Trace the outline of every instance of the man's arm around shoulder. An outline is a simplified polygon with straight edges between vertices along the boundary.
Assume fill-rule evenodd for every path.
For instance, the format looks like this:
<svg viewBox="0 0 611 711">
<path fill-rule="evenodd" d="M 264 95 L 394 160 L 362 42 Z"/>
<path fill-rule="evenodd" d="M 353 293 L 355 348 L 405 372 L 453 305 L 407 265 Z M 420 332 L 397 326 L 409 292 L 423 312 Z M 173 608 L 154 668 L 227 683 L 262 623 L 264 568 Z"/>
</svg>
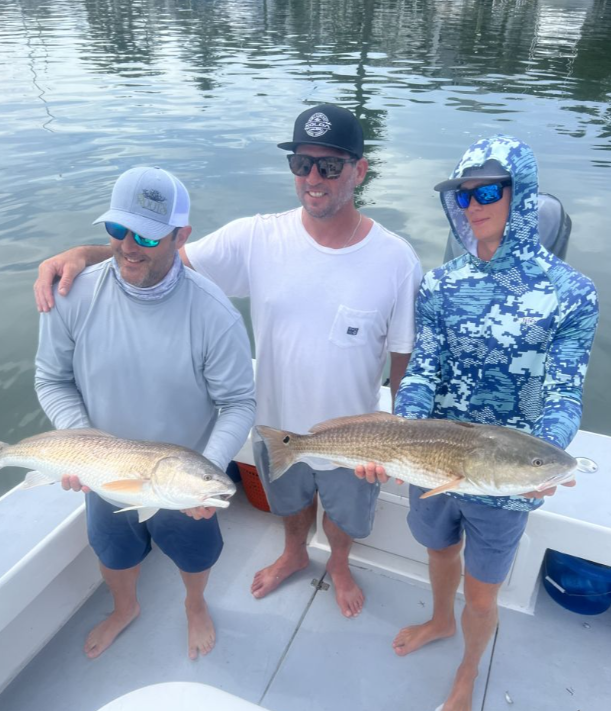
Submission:
<svg viewBox="0 0 611 711">
<path fill-rule="evenodd" d="M 66 296 L 72 287 L 75 278 L 87 267 L 98 263 L 113 256 L 109 245 L 88 245 L 73 248 L 48 259 L 42 262 L 39 267 L 37 280 L 34 285 L 34 291 L 38 312 L 49 312 L 54 306 L 53 286 L 56 279 L 59 278 L 58 293 L 62 296 Z"/>
</svg>

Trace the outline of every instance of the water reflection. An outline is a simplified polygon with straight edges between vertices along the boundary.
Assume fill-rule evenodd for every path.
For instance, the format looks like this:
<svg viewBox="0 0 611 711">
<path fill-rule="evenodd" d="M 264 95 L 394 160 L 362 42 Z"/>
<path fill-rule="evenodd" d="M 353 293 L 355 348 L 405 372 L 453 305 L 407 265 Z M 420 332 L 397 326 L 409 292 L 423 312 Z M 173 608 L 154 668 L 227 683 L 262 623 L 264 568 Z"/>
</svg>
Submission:
<svg viewBox="0 0 611 711">
<path fill-rule="evenodd" d="M 611 291 L 603 255 L 609 256 L 608 169 L 611 165 L 611 52 L 611 4 L 606 0 L 271 0 L 139 0 L 124 4 L 113 0 L 21 0 L 0 5 L 0 56 L 5 70 L 0 79 L 3 102 L 0 224 L 0 295 L 15 305 L 0 317 L 0 386 L 3 394 L 0 439 L 14 440 L 47 426 L 37 417 L 30 377 L 38 323 L 30 292 L 36 264 L 46 256 L 72 244 L 106 239 L 91 223 L 107 202 L 110 189 L 119 172 L 138 164 L 160 163 L 179 174 L 192 190 L 195 233 L 202 234 L 240 215 L 285 210 L 295 205 L 292 180 L 275 144 L 290 137 L 292 122 L 304 105 L 330 101 L 350 107 L 363 120 L 371 170 L 358 198 L 366 213 L 412 240 L 427 269 L 436 265 L 442 256 L 448 227 L 431 186 L 449 172 L 472 139 L 499 131 L 512 132 L 531 143 L 540 160 L 543 189 L 559 196 L 574 222 L 568 261 L 594 279 L 600 290 L 603 314 L 587 387 L 584 427 L 611 433 L 611 375 L 605 354 L 611 347 Z"/>
<path fill-rule="evenodd" d="M 510 94 L 593 102 L 585 112 L 577 105 L 568 108 L 580 114 L 583 127 L 600 125 L 599 138 L 609 139 L 611 118 L 607 104 L 610 92 L 611 54 L 607 50 L 610 10 L 606 0 L 544 0 L 525 2 L 467 0 L 448 2 L 405 0 L 260 2 L 256 1 L 192 2 L 139 1 L 119 4 L 110 0 L 41 4 L 32 0 L 18 3 L 22 37 L 31 51 L 33 82 L 38 83 L 35 63 L 48 70 L 49 52 L 69 32 L 77 60 L 88 72 L 125 78 L 124 88 L 155 93 L 166 87 L 133 80 L 167 77 L 167 58 L 177 60 L 204 98 L 213 94 L 239 65 L 240 78 L 260 79 L 265 69 L 284 69 L 294 81 L 332 80 L 346 85 L 344 100 L 362 108 L 379 89 L 398 101 L 419 101 L 414 95 L 443 90 L 484 94 Z M 459 102 L 461 109 L 478 112 L 503 110 L 503 102 Z M 0 14 L 18 24 L 14 8 L 5 7 Z M 39 97 L 44 101 L 45 89 L 38 85 Z M 393 97 L 392 89 L 408 94 Z M 457 100 L 451 95 L 447 99 L 452 107 Z M 608 142 L 597 146 L 608 151 Z"/>
</svg>

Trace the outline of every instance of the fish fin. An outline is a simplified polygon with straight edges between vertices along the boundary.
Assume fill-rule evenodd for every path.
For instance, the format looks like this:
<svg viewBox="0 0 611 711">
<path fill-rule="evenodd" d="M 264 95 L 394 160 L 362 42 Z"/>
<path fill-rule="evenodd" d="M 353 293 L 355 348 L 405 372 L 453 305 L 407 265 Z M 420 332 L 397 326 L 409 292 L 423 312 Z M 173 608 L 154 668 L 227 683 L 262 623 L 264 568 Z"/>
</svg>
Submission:
<svg viewBox="0 0 611 711">
<path fill-rule="evenodd" d="M 147 506 L 143 506 L 135 505 L 136 506 L 127 507 L 117 510 L 113 513 L 121 513 L 134 510 L 138 510 L 138 516 L 139 524 L 149 519 L 159 511 L 159 508 Z"/>
<path fill-rule="evenodd" d="M 263 440 L 267 448 L 270 464 L 270 471 L 269 478 L 272 483 L 285 473 L 288 468 L 296 461 L 295 453 L 291 449 L 291 441 L 299 436 L 294 433 L 265 426 L 259 425 L 254 427 Z"/>
<path fill-rule="evenodd" d="M 104 490 L 117 492 L 138 493 L 141 491 L 145 482 L 141 479 L 122 479 L 105 483 L 101 486 Z"/>
<path fill-rule="evenodd" d="M 462 421 L 458 420 L 451 420 L 452 424 L 452 426 L 462 427 L 466 429 L 472 429 L 477 428 L 478 424 L 471 422 Z"/>
<path fill-rule="evenodd" d="M 463 477 L 457 477 L 452 481 L 447 483 L 433 489 L 420 496 L 420 499 L 424 499 L 452 490 L 456 488 L 462 483 Z"/>
<path fill-rule="evenodd" d="M 108 433 L 99 429 L 93 428 L 76 428 L 68 431 L 64 430 L 62 431 L 64 436 L 70 436 L 70 434 L 74 434 L 76 436 L 90 436 L 103 437 L 115 439 L 117 438 L 116 436 Z"/>
<path fill-rule="evenodd" d="M 374 421 L 398 421 L 398 417 L 387 412 L 380 411 L 375 412 L 362 415 L 347 416 L 335 418 L 317 424 L 308 431 L 314 434 L 343 425 L 357 424 L 362 422 L 367 423 Z"/>
<path fill-rule="evenodd" d="M 149 519 L 159 511 L 159 508 L 153 507 L 142 507 L 138 509 L 138 516 L 139 524 Z"/>
<path fill-rule="evenodd" d="M 30 471 L 26 476 L 24 481 L 21 485 L 21 489 L 28 489 L 44 485 L 56 484 L 57 480 L 44 473 L 37 471 Z"/>
<path fill-rule="evenodd" d="M 115 438 L 114 436 L 100 430 L 89 428 L 77 428 L 73 429 L 56 430 L 45 432 L 23 439 L 19 444 L 36 442 L 50 439 L 89 436 Z"/>
</svg>

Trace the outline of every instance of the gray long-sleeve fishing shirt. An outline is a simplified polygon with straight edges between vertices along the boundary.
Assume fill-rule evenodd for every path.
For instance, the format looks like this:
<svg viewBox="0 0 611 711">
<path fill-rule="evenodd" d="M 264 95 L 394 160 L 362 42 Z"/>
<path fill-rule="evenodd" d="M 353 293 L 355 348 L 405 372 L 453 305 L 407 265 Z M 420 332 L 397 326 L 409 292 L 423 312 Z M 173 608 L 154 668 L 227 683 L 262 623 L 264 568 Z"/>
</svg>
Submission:
<svg viewBox="0 0 611 711">
<path fill-rule="evenodd" d="M 118 283 L 108 260 L 83 271 L 67 297 L 56 297 L 56 308 L 41 315 L 39 346 L 36 358 L 36 391 L 43 409 L 56 428 L 94 427 L 123 438 L 170 442 L 195 449 L 224 469 L 243 444 L 254 421 L 255 402 L 250 346 L 241 317 L 218 287 L 190 270 L 183 269 L 175 287 L 160 300 L 146 301 L 127 294 Z"/>
</svg>

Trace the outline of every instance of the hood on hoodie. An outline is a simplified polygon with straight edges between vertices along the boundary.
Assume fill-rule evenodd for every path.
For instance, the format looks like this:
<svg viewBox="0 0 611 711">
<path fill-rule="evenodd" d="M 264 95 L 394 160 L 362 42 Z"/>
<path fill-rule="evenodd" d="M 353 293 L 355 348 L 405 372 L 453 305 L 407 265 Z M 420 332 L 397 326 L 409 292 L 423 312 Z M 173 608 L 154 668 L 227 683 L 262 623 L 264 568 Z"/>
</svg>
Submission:
<svg viewBox="0 0 611 711">
<path fill-rule="evenodd" d="M 532 258 L 539 246 L 538 221 L 538 176 L 536 160 L 532 150 L 528 145 L 516 138 L 506 135 L 496 135 L 489 138 L 479 140 L 467 150 L 451 175 L 450 179 L 467 177 L 469 169 L 480 168 L 488 161 L 493 160 L 498 162 L 502 168 L 510 174 L 512 179 L 512 196 L 509 214 L 501 243 L 491 261 L 491 266 L 500 267 L 516 258 L 523 259 Z M 441 192 L 441 201 L 455 238 L 466 251 L 477 257 L 477 241 L 474 236 L 464 211 L 456 203 L 455 188 Z"/>
</svg>

